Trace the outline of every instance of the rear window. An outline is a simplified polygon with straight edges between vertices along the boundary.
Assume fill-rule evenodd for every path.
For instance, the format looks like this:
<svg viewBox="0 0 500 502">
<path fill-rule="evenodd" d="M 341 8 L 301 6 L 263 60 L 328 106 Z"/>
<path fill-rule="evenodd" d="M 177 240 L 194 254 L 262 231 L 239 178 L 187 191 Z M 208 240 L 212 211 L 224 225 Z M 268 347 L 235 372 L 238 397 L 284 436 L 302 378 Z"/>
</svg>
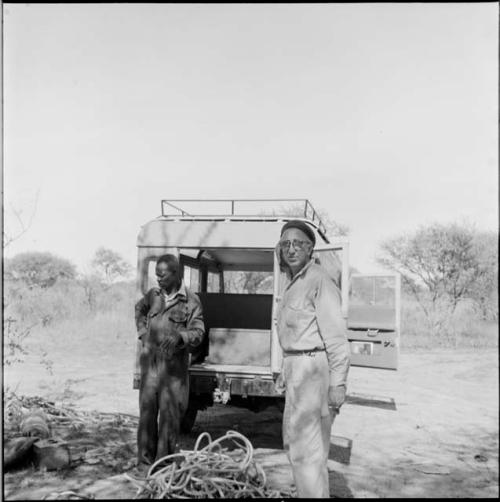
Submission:
<svg viewBox="0 0 500 502">
<path fill-rule="evenodd" d="M 224 293 L 245 294 L 273 294 L 273 272 L 239 271 L 224 271 Z"/>
</svg>

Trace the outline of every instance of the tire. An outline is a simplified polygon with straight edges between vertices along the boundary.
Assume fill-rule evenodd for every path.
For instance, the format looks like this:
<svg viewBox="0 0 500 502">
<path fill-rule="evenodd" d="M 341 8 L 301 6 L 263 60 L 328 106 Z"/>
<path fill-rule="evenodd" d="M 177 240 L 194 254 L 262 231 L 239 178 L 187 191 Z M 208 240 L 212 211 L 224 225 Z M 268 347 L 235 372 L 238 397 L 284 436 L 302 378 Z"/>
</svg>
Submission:
<svg viewBox="0 0 500 502">
<path fill-rule="evenodd" d="M 198 410 L 197 406 L 194 402 L 190 400 L 188 407 L 184 415 L 181 420 L 180 429 L 182 433 L 190 433 L 194 425 L 196 418 Z"/>
</svg>

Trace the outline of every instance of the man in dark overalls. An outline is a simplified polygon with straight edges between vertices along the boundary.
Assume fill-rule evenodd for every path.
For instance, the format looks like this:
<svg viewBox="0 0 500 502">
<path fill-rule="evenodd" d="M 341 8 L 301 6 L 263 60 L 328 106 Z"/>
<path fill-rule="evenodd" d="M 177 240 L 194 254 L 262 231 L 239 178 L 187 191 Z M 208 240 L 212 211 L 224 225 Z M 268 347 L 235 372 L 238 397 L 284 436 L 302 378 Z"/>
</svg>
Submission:
<svg viewBox="0 0 500 502">
<path fill-rule="evenodd" d="M 139 463 L 151 464 L 156 460 L 176 451 L 181 419 L 186 411 L 189 397 L 189 353 L 201 343 L 204 333 L 204 326 L 201 303 L 198 297 L 185 286 L 181 278 L 179 262 L 176 256 L 167 253 L 159 258 L 156 265 L 156 274 L 159 286 L 149 290 L 135 306 L 135 315 L 138 335 L 142 342 L 140 361 L 141 380 L 139 390 L 139 398 L 140 414 L 138 430 L 138 457 Z"/>
</svg>

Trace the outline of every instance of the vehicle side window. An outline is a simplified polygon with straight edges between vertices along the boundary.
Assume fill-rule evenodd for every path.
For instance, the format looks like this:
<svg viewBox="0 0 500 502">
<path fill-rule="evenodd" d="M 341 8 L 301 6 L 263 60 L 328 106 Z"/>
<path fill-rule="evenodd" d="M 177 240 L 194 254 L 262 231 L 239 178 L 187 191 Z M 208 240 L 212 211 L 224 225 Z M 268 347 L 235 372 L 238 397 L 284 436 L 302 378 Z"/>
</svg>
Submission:
<svg viewBox="0 0 500 502">
<path fill-rule="evenodd" d="M 350 305 L 357 306 L 365 305 L 395 308 L 396 288 L 396 282 L 394 276 L 375 276 L 363 275 L 365 276 L 356 275 L 351 278 Z"/>
<path fill-rule="evenodd" d="M 217 273 L 213 273 L 215 272 L 208 271 L 207 276 L 207 292 L 212 293 L 219 293 L 220 291 L 220 275 Z"/>
<path fill-rule="evenodd" d="M 184 274 L 183 279 L 185 284 L 191 291 L 196 292 L 200 292 L 199 270 L 184 263 Z"/>
</svg>

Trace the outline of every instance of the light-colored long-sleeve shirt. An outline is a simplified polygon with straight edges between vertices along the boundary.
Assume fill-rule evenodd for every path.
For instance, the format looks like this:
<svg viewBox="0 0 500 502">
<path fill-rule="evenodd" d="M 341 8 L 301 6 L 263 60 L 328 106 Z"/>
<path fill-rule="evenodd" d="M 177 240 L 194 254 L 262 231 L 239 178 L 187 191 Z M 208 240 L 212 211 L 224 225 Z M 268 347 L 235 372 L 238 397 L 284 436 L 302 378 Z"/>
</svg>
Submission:
<svg viewBox="0 0 500 502">
<path fill-rule="evenodd" d="M 347 328 L 341 312 L 341 295 L 339 289 L 323 268 L 311 259 L 293 279 L 289 277 L 285 284 L 278 310 L 278 335 L 281 347 L 285 351 L 304 351 L 325 348 L 330 371 L 330 386 L 346 385 L 350 362 L 350 350 L 347 338 Z"/>
</svg>

